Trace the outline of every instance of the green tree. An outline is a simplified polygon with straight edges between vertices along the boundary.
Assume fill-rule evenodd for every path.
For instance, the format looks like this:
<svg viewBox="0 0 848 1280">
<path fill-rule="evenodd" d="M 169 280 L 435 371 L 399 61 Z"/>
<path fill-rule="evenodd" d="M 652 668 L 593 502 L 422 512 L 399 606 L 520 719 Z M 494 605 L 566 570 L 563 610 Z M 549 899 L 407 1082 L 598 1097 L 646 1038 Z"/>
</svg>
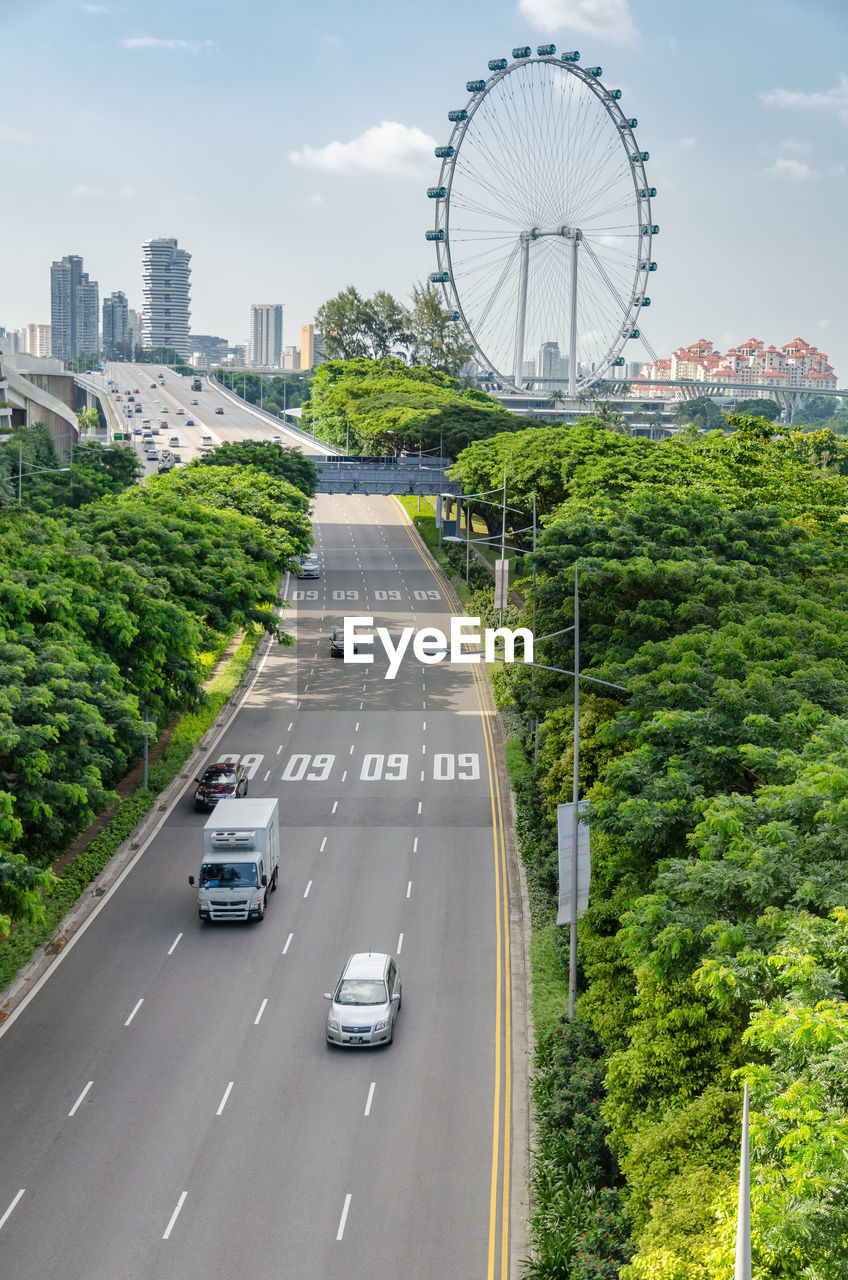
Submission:
<svg viewBox="0 0 848 1280">
<path fill-rule="evenodd" d="M 724 429 L 724 421 L 721 411 L 713 399 L 707 395 L 679 401 L 675 404 L 672 414 L 674 421 L 683 426 L 690 424 L 699 430 L 705 432 Z"/>
<path fill-rule="evenodd" d="M 781 406 L 775 401 L 769 398 L 752 398 L 754 399 L 741 400 L 737 402 L 735 412 L 737 414 L 763 417 L 772 422 L 776 421 L 782 412 Z"/>
<path fill-rule="evenodd" d="M 285 447 L 262 441 L 227 441 L 208 454 L 195 460 L 193 466 L 236 467 L 254 467 L 270 476 L 289 481 L 296 488 L 309 497 L 314 495 L 317 485 L 317 468 L 312 460 L 304 456 L 298 447 Z"/>
<path fill-rule="evenodd" d="M 457 378 L 462 368 L 470 359 L 472 348 L 465 331 L 459 322 L 451 320 L 451 314 L 443 304 L 440 293 L 431 282 L 424 284 L 418 283 L 413 287 L 409 321 L 409 326 L 412 336 L 411 359 L 414 364 L 430 366 Z"/>
<path fill-rule="evenodd" d="M 331 360 L 349 360 L 365 358 L 384 359 L 406 351 L 409 346 L 408 316 L 404 308 L 387 292 L 379 291 L 371 299 L 363 298 L 352 285 L 321 305 L 315 315 L 315 326 L 323 338 L 326 353 Z"/>
<path fill-rule="evenodd" d="M 406 366 L 399 360 L 333 362 L 320 366 L 313 381 L 311 409 L 317 433 L 324 439 L 366 454 L 441 447 L 453 456 L 472 441 L 501 430 L 518 428 L 519 420 L 506 412 L 496 400 L 472 389 L 460 391 L 457 380 L 435 369 L 419 366 Z"/>
</svg>

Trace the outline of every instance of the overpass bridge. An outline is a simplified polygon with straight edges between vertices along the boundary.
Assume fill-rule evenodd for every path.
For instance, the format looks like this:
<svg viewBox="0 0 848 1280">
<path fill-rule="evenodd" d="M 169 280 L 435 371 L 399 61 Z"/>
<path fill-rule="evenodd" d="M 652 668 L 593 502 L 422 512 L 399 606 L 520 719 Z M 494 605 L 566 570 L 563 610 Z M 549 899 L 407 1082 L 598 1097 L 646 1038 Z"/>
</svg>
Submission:
<svg viewBox="0 0 848 1280">
<path fill-rule="evenodd" d="M 323 493 L 427 496 L 439 493 L 461 494 L 461 483 L 447 478 L 446 472 L 453 460 L 447 458 L 335 455 L 323 459 L 312 458 L 318 471 L 318 492 Z"/>
<path fill-rule="evenodd" d="M 489 392 L 510 412 L 520 415 L 540 414 L 553 420 L 571 421 L 574 417 L 590 411 L 593 404 L 606 400 L 627 411 L 629 407 L 650 402 L 651 408 L 657 407 L 662 397 L 656 396 L 657 391 L 664 392 L 666 401 L 678 402 L 705 396 L 721 398 L 772 399 L 780 404 L 787 422 L 791 424 L 807 399 L 814 396 L 848 400 L 848 388 L 829 389 L 788 387 L 782 383 L 751 383 L 743 381 L 733 382 L 725 380 L 640 380 L 631 382 L 622 381 L 622 389 L 618 390 L 612 381 L 594 399 L 588 390 L 576 398 L 570 398 L 555 389 L 528 391 L 523 394 L 493 390 Z"/>
</svg>

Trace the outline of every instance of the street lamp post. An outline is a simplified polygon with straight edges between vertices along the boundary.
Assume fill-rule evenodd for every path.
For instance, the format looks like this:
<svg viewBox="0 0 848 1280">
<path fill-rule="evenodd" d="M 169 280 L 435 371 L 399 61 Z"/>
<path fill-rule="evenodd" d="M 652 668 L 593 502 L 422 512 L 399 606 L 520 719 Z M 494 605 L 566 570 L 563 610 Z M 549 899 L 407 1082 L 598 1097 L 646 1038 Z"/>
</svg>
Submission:
<svg viewBox="0 0 848 1280">
<path fill-rule="evenodd" d="M 22 504 L 22 484 L 23 472 L 22 443 L 19 439 L 19 462 L 18 471 L 17 502 L 19 508 Z M 67 472 L 71 470 L 70 466 L 55 468 L 32 468 L 27 471 L 27 476 L 37 474 Z"/>
<path fill-rule="evenodd" d="M 579 601 L 577 567 L 575 562 L 574 571 L 574 660 L 573 757 L 572 834 L 571 920 L 569 924 L 569 1002 L 568 1017 L 571 1022 L 575 1016 L 576 993 L 577 947 L 578 847 L 579 744 L 580 678 L 580 652 Z"/>
</svg>

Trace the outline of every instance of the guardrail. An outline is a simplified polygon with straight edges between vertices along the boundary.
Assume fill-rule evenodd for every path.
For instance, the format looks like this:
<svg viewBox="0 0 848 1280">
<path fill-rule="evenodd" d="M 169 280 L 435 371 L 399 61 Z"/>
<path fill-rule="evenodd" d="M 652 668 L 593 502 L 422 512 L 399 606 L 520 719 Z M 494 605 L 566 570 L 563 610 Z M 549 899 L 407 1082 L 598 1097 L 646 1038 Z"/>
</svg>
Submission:
<svg viewBox="0 0 848 1280">
<path fill-rule="evenodd" d="M 262 421 L 273 426 L 279 431 L 285 432 L 296 439 L 308 444 L 325 455 L 336 454 L 338 449 L 301 428 L 292 426 L 287 419 L 282 419 L 263 409 L 258 408 L 223 384 L 212 375 L 207 375 L 207 382 L 232 403 L 246 410 Z"/>
</svg>

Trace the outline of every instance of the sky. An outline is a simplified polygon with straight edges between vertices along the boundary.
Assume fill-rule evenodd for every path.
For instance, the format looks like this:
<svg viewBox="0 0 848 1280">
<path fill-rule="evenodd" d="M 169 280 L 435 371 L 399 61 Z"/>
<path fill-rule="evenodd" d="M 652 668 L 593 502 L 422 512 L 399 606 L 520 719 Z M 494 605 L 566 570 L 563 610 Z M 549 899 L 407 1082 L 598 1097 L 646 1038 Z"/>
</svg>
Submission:
<svg viewBox="0 0 848 1280">
<path fill-rule="evenodd" d="M 841 386 L 848 386 L 846 232 L 848 213 L 848 12 L 845 0 L 715 0 L 709 5 L 652 0 L 246 0 L 145 0 L 141 3 L 0 0 L 4 93 L 0 116 L 0 325 L 12 328 L 50 321 L 49 264 L 69 253 L 81 254 L 102 298 L 118 288 L 141 307 L 141 242 L 154 236 L 174 236 L 192 255 L 192 331 L 246 341 L 251 303 L 284 303 L 284 344 L 299 345 L 299 330 L 321 303 L 352 283 L 366 296 L 384 288 L 402 300 L 435 268 L 433 247 L 423 239 L 433 213 L 425 192 L 440 172 L 431 148 L 449 139 L 448 110 L 466 105 L 465 80 L 488 76 L 487 62 L 521 45 L 554 42 L 559 50 L 579 48 L 583 65 L 602 65 L 604 84 L 622 88 L 622 108 L 640 122 L 636 133 L 657 195 L 652 213 L 661 230 L 651 254 L 658 264 L 642 329 L 659 356 L 706 336 L 722 351 L 752 336 L 779 346 L 799 335 L 829 354 Z M 628 361 L 648 358 L 639 342 L 625 350 Z"/>
</svg>

